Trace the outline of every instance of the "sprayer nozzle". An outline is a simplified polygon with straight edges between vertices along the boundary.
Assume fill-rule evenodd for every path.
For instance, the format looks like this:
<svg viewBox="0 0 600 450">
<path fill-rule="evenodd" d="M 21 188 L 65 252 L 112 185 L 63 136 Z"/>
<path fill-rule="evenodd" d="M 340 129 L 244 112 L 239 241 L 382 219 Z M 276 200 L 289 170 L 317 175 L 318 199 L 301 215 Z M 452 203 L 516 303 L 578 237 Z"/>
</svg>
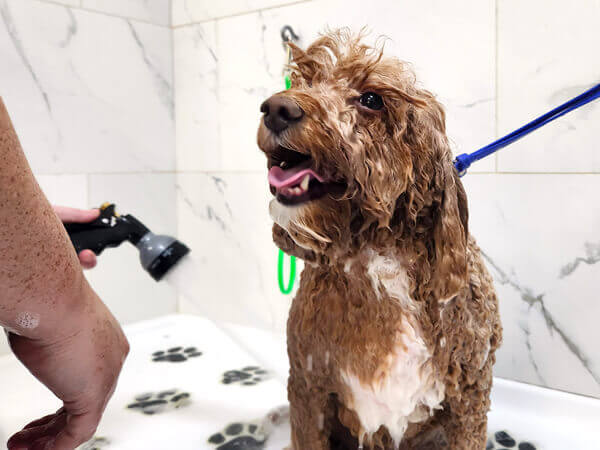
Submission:
<svg viewBox="0 0 600 450">
<path fill-rule="evenodd" d="M 182 243 L 176 240 L 174 240 L 171 244 L 160 253 L 146 268 L 149 273 L 156 281 L 160 281 L 168 271 L 169 271 L 186 255 L 190 252 L 190 249 Z"/>
</svg>

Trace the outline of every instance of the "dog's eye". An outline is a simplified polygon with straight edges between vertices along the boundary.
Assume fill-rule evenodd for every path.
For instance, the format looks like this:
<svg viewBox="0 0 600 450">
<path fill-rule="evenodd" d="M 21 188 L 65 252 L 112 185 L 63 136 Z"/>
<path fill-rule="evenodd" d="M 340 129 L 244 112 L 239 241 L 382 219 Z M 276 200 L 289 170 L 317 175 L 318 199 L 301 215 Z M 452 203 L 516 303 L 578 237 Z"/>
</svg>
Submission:
<svg viewBox="0 0 600 450">
<path fill-rule="evenodd" d="M 384 106 L 382 97 L 377 94 L 372 92 L 368 92 L 361 95 L 359 100 L 360 104 L 365 107 L 374 110 L 381 110 Z"/>
</svg>

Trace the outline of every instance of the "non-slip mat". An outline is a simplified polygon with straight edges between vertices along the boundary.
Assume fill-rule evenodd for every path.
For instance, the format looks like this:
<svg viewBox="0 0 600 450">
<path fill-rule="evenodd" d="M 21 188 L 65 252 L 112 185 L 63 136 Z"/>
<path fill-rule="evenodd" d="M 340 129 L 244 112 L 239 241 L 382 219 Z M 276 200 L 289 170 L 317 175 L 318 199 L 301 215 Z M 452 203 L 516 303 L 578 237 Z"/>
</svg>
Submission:
<svg viewBox="0 0 600 450">
<path fill-rule="evenodd" d="M 131 350 L 120 378 L 118 387 L 108 406 L 94 439 L 80 448 L 88 450 L 189 449 L 281 449 L 289 444 L 285 409 L 278 409 L 288 403 L 285 386 L 211 322 L 195 316 L 168 316 L 125 327 Z M 0 362 L 4 380 L 18 380 L 18 386 L 1 383 L 0 392 L 4 397 L 0 415 L 0 433 L 8 436 L 29 421 L 58 408 L 59 404 L 13 357 L 4 357 Z M 21 395 L 8 395 L 8 391 L 24 393 Z M 284 423 L 282 432 L 278 423 Z"/>
</svg>

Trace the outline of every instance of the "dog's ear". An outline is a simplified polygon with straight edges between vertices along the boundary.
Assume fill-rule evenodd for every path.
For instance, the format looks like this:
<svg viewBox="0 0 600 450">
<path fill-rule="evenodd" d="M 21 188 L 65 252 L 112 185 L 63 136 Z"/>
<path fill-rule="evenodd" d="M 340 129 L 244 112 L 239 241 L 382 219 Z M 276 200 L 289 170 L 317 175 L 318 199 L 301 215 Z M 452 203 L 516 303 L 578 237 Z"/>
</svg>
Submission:
<svg viewBox="0 0 600 450">
<path fill-rule="evenodd" d="M 328 34 L 322 36 L 315 41 L 305 50 L 303 50 L 293 43 L 287 42 L 291 52 L 293 65 L 291 65 L 292 73 L 292 85 L 294 85 L 295 78 L 299 75 L 309 84 L 315 81 L 327 79 L 328 75 L 335 64 L 335 61 L 341 57 L 339 46 L 341 45 L 341 39 L 340 35 L 334 34 Z"/>
<path fill-rule="evenodd" d="M 315 74 L 322 70 L 322 64 L 310 56 L 303 50 L 292 42 L 288 43 L 291 52 L 293 65 L 289 66 L 292 70 L 292 87 L 296 84 L 297 78 L 300 77 L 310 84 L 314 78 Z"/>
<path fill-rule="evenodd" d="M 311 262 L 316 260 L 316 256 L 314 252 L 310 250 L 302 248 L 296 244 L 286 230 L 277 224 L 275 223 L 272 231 L 274 243 L 287 254 L 295 256 L 306 261 Z"/>
<path fill-rule="evenodd" d="M 467 260 L 468 232 L 468 208 L 466 194 L 456 171 L 452 164 L 446 160 L 439 164 L 435 179 L 435 185 L 441 195 L 441 202 L 433 229 L 434 252 L 435 261 L 433 265 L 432 284 L 435 297 L 439 300 L 447 300 L 455 296 L 467 282 L 468 273 Z"/>
</svg>

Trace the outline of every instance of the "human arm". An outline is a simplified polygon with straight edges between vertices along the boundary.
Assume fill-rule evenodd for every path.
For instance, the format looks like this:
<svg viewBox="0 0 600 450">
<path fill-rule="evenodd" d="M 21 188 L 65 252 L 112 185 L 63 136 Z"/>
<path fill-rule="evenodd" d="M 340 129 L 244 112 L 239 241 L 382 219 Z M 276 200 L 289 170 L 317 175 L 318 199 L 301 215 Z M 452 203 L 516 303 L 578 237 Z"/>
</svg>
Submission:
<svg viewBox="0 0 600 450">
<path fill-rule="evenodd" d="M 0 98 L 0 326 L 7 329 L 12 350 L 25 366 L 58 397 L 63 401 L 64 407 L 56 413 L 41 419 L 10 439 L 8 445 L 10 449 L 54 448 L 61 450 L 70 450 L 91 437 L 112 394 L 121 368 L 128 351 L 128 344 L 118 323 L 87 283 L 65 230 L 34 178 L 19 143 L 3 103 Z"/>
</svg>

